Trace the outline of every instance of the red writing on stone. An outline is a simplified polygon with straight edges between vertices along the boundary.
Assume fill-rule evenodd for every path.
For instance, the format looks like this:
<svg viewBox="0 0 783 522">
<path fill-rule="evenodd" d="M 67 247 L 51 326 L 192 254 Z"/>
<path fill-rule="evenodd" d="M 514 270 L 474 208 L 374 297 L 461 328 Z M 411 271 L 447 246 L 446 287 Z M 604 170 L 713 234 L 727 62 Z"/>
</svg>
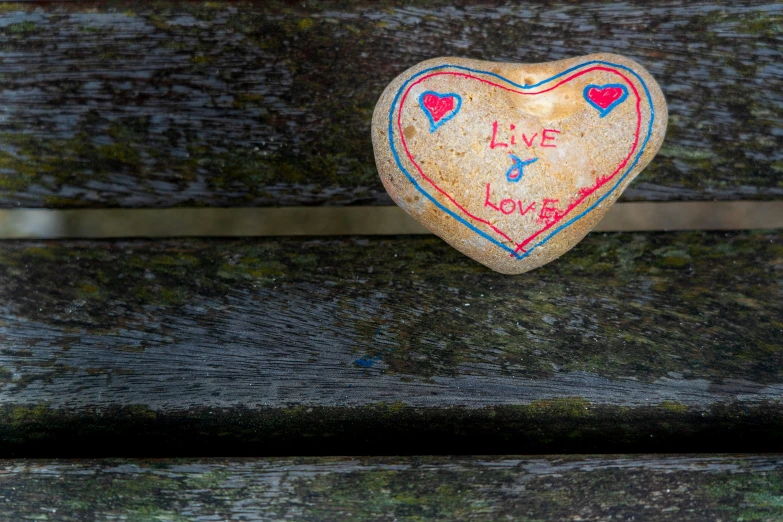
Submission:
<svg viewBox="0 0 783 522">
<path fill-rule="evenodd" d="M 491 183 L 487 183 L 484 207 L 488 207 L 505 215 L 509 215 L 516 212 L 523 217 L 529 213 L 535 214 L 538 208 L 537 222 L 549 222 L 560 217 L 562 213 L 555 205 L 559 199 L 554 199 L 544 198 L 540 205 L 535 200 L 526 205 L 522 200 L 516 200 L 508 198 L 493 202 Z"/>
<path fill-rule="evenodd" d="M 540 131 L 532 133 L 519 133 L 519 135 L 515 134 L 516 125 L 512 124 L 508 125 L 508 131 L 504 125 L 501 131 L 498 121 L 494 121 L 492 125 L 492 130 L 490 144 L 490 149 L 503 148 L 509 148 L 509 142 L 511 146 L 517 145 L 517 136 L 529 148 L 533 148 L 536 143 L 541 147 L 548 148 L 556 148 L 556 137 L 561 131 L 553 129 L 542 128 Z"/>
</svg>

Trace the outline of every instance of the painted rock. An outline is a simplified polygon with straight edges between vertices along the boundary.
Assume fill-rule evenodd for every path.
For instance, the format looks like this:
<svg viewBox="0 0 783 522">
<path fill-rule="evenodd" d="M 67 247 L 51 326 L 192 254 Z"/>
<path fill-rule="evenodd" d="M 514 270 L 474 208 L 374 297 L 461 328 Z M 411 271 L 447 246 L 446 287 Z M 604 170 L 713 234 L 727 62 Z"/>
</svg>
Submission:
<svg viewBox="0 0 783 522">
<path fill-rule="evenodd" d="M 461 252 L 499 272 L 513 274 L 529 271 L 559 257 L 582 239 L 601 218 L 635 176 L 650 162 L 662 143 L 667 123 L 667 108 L 662 92 L 654 80 L 640 65 L 619 55 L 599 54 L 541 64 L 498 63 L 456 58 L 442 58 L 422 62 L 397 77 L 386 89 L 374 109 L 372 137 L 378 170 L 386 190 L 400 207 Z"/>
</svg>

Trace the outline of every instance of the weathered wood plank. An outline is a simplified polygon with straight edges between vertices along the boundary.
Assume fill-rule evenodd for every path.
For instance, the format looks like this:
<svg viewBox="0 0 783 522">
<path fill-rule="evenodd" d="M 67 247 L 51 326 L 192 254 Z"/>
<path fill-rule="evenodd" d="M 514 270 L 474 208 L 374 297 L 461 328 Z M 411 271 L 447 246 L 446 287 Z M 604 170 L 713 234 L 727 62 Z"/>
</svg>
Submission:
<svg viewBox="0 0 783 522">
<path fill-rule="evenodd" d="M 53 461 L 0 461 L 0 516 L 5 520 L 229 520 L 299 520 L 303 521 L 404 520 L 571 520 L 594 521 L 614 520 L 675 521 L 781 520 L 783 511 L 780 500 L 783 487 L 783 456 L 707 456 L 632 456 L 469 457 L 228 459 Z"/>
<path fill-rule="evenodd" d="M 422 60 L 439 55 L 506 61 L 539 62 L 598 52 L 616 52 L 637 59 L 658 79 L 670 103 L 669 133 L 659 156 L 626 193 L 625 200 L 651 200 L 780 198 L 783 194 L 783 76 L 781 72 L 783 5 L 777 2 L 656 2 L 571 2 L 567 0 L 538 0 L 510 6 L 492 2 L 407 2 L 405 7 L 371 2 L 286 2 L 226 3 L 148 2 L 3 4 L 0 16 L 0 205 L 41 207 L 122 206 L 126 207 L 390 204 L 376 175 L 369 136 L 370 113 L 382 89 L 397 73 Z"/>
<path fill-rule="evenodd" d="M 0 244 L 0 390 L 0 450 L 6 454 L 156 454 L 166 456 L 251 451 L 271 454 L 399 451 L 444 452 L 599 451 L 651 450 L 702 451 L 773 450 L 783 448 L 783 277 L 783 232 L 685 233 L 658 234 L 592 234 L 563 258 L 531 273 L 513 277 L 490 272 L 434 238 L 336 239 L 8 242 Z"/>
</svg>

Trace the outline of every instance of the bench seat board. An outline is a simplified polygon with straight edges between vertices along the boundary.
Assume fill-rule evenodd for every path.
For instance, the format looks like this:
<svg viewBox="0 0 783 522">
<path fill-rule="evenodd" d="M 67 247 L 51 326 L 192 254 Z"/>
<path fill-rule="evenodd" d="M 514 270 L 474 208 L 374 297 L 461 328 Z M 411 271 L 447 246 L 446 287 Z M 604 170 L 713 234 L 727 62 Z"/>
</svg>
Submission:
<svg viewBox="0 0 783 522">
<path fill-rule="evenodd" d="M 202 448 L 208 454 L 249 450 L 269 454 L 390 452 L 414 440 L 422 452 L 485 452 L 490 441 L 502 452 L 659 450 L 766 451 L 781 447 L 783 436 L 783 232 L 753 231 L 725 233 L 594 233 L 555 263 L 516 277 L 491 272 L 432 237 L 123 241 L 8 241 L 0 245 L 0 398 L 0 451 L 7 455 L 29 452 L 60 456 L 111 452 L 107 441 L 123 455 L 150 449 L 160 455 L 177 456 Z"/>
<path fill-rule="evenodd" d="M 664 1 L 651 6 L 648 2 L 537 0 L 510 6 L 497 2 L 406 2 L 404 7 L 389 2 L 285 2 L 36 2 L 0 5 L 0 207 L 106 207 L 337 205 L 391 205 L 377 175 L 370 142 L 370 116 L 381 91 L 395 76 L 420 61 L 442 55 L 511 62 L 542 62 L 599 52 L 616 52 L 640 61 L 658 81 L 668 99 L 670 116 L 667 138 L 657 158 L 622 197 L 626 200 L 780 199 L 783 195 L 783 78 L 779 70 L 783 5 L 774 2 Z"/>
<path fill-rule="evenodd" d="M 0 460 L 0 516 L 5 520 L 47 520 L 70 521 L 115 519 L 130 520 L 379 520 L 522 520 L 526 521 L 567 520 L 597 521 L 610 520 L 680 521 L 779 520 L 783 515 L 780 496 L 783 485 L 783 457 L 778 455 L 734 456 L 640 456 L 460 457 L 352 458 L 206 459 L 36 461 Z"/>
</svg>

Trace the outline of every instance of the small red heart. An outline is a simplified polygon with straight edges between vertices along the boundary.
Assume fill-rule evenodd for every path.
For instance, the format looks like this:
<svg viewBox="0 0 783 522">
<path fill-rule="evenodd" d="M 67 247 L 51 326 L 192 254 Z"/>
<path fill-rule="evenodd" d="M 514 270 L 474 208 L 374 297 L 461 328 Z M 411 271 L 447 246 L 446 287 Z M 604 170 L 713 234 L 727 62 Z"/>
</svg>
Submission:
<svg viewBox="0 0 783 522">
<path fill-rule="evenodd" d="M 454 109 L 455 105 L 453 96 L 446 96 L 442 97 L 435 94 L 428 93 L 423 96 L 423 102 L 425 107 L 429 112 L 434 122 L 438 122 L 441 118 Z"/>
<path fill-rule="evenodd" d="M 606 109 L 611 106 L 624 95 L 626 91 L 619 87 L 614 87 L 609 86 L 601 88 L 595 87 L 588 88 L 588 98 L 594 103 L 602 109 Z"/>
</svg>

